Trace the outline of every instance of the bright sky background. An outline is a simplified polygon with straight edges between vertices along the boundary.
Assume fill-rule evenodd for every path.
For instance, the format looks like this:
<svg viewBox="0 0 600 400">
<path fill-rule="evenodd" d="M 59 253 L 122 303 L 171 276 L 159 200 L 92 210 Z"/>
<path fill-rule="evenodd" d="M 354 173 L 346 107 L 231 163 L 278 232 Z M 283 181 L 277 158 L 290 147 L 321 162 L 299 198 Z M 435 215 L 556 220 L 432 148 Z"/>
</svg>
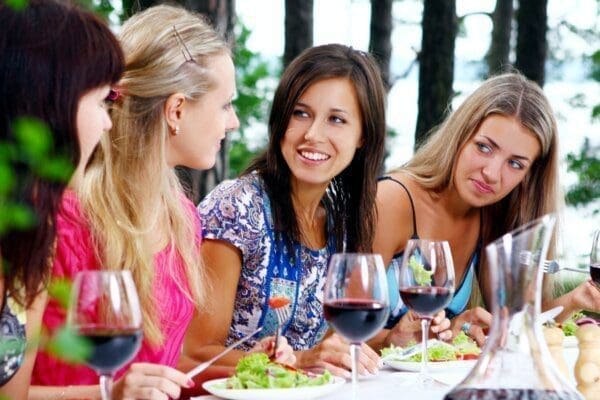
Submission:
<svg viewBox="0 0 600 400">
<path fill-rule="evenodd" d="M 587 105 L 600 103 L 600 88 L 598 84 L 589 82 L 578 64 L 564 69 L 557 73 L 547 73 L 545 91 L 555 109 L 559 123 L 561 154 L 565 157 L 567 153 L 578 151 L 585 136 L 591 138 L 593 143 L 600 146 L 600 131 L 598 123 L 592 124 L 590 120 L 590 107 L 579 108 L 571 106 L 573 95 L 580 94 Z M 334 42 L 347 44 L 363 50 L 368 50 L 370 14 L 370 0 L 314 0 L 314 40 L 316 45 Z M 398 137 L 387 146 L 392 151 L 385 167 L 393 168 L 408 160 L 411 156 L 417 112 L 417 92 L 418 66 L 414 66 L 407 78 L 396 81 L 388 97 L 388 125 L 398 133 Z M 238 16 L 253 33 L 248 42 L 250 48 L 269 58 L 281 56 L 284 48 L 284 0 L 236 0 Z M 462 93 L 453 101 L 456 106 L 480 83 L 468 61 L 480 61 L 488 49 L 492 25 L 490 19 L 482 15 L 473 15 L 465 19 L 465 35 L 458 37 L 456 43 L 456 60 L 454 89 Z M 407 69 L 415 57 L 415 51 L 420 48 L 422 2 L 412 0 L 394 1 L 393 15 L 396 21 L 393 33 L 392 75 L 400 75 Z M 563 216 L 563 259 L 571 265 L 585 262 L 584 254 L 588 254 L 591 243 L 591 231 L 600 228 L 600 216 L 592 216 L 589 209 L 567 209 Z M 597 11 L 597 0 L 549 0 L 548 14 L 550 27 L 556 27 L 559 21 L 565 19 L 579 28 L 600 29 Z M 555 36 L 549 36 L 550 45 L 559 42 L 560 46 L 556 54 L 559 58 L 578 59 L 584 54 L 590 54 L 598 48 L 598 43 L 588 43 L 580 37 L 561 29 L 563 37 L 558 41 Z M 457 12 L 459 16 L 475 12 L 493 12 L 495 0 L 457 0 Z M 575 176 L 568 173 L 563 165 L 561 178 L 564 185 L 574 182 Z"/>
</svg>

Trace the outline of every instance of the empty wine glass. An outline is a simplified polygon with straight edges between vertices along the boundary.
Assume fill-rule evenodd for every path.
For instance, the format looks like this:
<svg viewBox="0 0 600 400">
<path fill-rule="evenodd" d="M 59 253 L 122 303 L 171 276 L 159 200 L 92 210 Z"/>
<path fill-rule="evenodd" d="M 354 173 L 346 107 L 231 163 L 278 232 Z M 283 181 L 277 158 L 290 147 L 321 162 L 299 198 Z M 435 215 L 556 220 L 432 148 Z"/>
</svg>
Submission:
<svg viewBox="0 0 600 400">
<path fill-rule="evenodd" d="M 329 265 L 324 294 L 324 314 L 327 321 L 332 325 L 336 332 L 350 342 L 350 351 L 352 366 L 352 388 L 353 398 L 356 399 L 357 393 L 357 365 L 361 343 L 373 337 L 384 325 L 387 319 L 389 311 L 388 291 L 385 270 L 382 258 L 379 254 L 339 253 L 332 256 Z"/>
<path fill-rule="evenodd" d="M 591 252 L 590 253 L 590 274 L 593 281 L 596 286 L 600 289 L 600 230 L 596 230 L 593 235 Z"/>
<path fill-rule="evenodd" d="M 412 239 L 407 242 L 400 268 L 398 270 L 398 285 L 401 299 L 405 305 L 416 313 L 421 320 L 422 336 L 421 369 L 418 380 L 423 388 L 444 385 L 440 382 L 433 380 L 427 373 L 427 343 L 431 321 L 434 315 L 446 307 L 451 300 L 454 292 L 454 272 L 453 261 L 448 241 L 436 241 L 421 239 Z"/>
<path fill-rule="evenodd" d="M 100 377 L 100 387 L 103 400 L 110 400 L 113 376 L 121 368 L 134 358 L 140 347 L 142 339 L 142 320 L 137 292 L 130 271 L 94 271 L 80 271 L 74 279 L 72 294 L 72 301 L 68 311 L 67 322 L 79 335 L 88 339 L 92 349 L 91 354 L 86 362 Z"/>
</svg>

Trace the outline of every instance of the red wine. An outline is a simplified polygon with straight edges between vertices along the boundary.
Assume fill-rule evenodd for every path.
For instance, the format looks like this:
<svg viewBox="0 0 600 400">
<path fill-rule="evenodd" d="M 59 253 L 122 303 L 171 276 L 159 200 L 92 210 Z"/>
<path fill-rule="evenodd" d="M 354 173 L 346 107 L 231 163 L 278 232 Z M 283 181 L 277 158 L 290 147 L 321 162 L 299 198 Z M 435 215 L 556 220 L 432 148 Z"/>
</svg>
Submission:
<svg viewBox="0 0 600 400">
<path fill-rule="evenodd" d="M 590 274 L 592 279 L 596 284 L 600 285 L 600 264 L 591 264 L 590 267 Z"/>
<path fill-rule="evenodd" d="M 565 391 L 560 392 L 551 390 L 527 389 L 486 389 L 465 388 L 461 389 L 456 389 L 444 397 L 444 400 L 580 400 L 581 398 L 574 393 Z"/>
<path fill-rule="evenodd" d="M 88 365 L 99 373 L 112 372 L 117 370 L 133 359 L 140 347 L 142 339 L 142 330 L 84 330 L 80 330 L 80 335 L 89 340 L 92 345 L 92 355 L 85 361 Z"/>
<path fill-rule="evenodd" d="M 378 332 L 383 326 L 387 318 L 387 307 L 377 301 L 344 299 L 341 299 L 324 304 L 324 314 L 326 319 L 336 330 L 339 334 L 348 340 L 353 343 L 359 343 L 368 340 Z"/>
<path fill-rule="evenodd" d="M 447 288 L 441 287 L 420 287 L 416 286 L 400 289 L 400 295 L 404 304 L 405 304 L 418 314 L 422 316 L 430 316 L 444 308 L 451 300 L 453 292 Z"/>
</svg>

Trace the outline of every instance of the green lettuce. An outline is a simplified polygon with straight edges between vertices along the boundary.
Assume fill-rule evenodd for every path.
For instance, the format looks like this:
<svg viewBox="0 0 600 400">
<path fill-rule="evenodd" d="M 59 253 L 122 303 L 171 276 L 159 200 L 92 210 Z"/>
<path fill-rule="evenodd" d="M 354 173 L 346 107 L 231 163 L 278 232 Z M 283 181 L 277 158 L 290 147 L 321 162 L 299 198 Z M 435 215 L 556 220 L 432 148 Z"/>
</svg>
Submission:
<svg viewBox="0 0 600 400">
<path fill-rule="evenodd" d="M 562 324 L 562 329 L 566 337 L 567 336 L 574 336 L 578 328 L 578 325 L 574 322 L 581 318 L 585 316 L 582 312 L 578 312 L 576 313 L 575 313 L 567 320 Z"/>
<path fill-rule="evenodd" d="M 331 381 L 331 375 L 329 370 L 322 374 L 313 376 L 301 371 L 270 361 L 267 355 L 263 353 L 253 353 L 243 358 L 237 363 L 235 375 L 227 379 L 224 386 L 229 389 L 254 389 L 277 388 L 289 388 L 324 385 Z"/>
<path fill-rule="evenodd" d="M 415 281 L 418 285 L 425 286 L 431 284 L 431 277 L 433 272 L 425 269 L 423 264 L 417 260 L 417 259 L 414 255 L 409 258 L 408 265 L 413 270 L 413 274 Z"/>
</svg>

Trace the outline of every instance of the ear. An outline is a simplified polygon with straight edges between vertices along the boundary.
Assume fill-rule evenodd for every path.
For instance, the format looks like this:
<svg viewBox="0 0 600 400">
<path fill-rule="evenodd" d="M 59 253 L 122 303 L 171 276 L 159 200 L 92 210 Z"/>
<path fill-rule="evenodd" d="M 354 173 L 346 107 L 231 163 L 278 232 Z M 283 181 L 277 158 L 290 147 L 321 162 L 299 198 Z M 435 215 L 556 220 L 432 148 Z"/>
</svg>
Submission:
<svg viewBox="0 0 600 400">
<path fill-rule="evenodd" d="M 164 110 L 165 118 L 168 125 L 173 132 L 180 124 L 183 112 L 183 108 L 186 101 L 185 95 L 181 93 L 174 93 L 168 97 L 165 103 Z"/>
<path fill-rule="evenodd" d="M 361 137 L 358 142 L 356 148 L 359 149 L 363 147 L 364 143 L 364 135 L 361 135 Z"/>
</svg>

